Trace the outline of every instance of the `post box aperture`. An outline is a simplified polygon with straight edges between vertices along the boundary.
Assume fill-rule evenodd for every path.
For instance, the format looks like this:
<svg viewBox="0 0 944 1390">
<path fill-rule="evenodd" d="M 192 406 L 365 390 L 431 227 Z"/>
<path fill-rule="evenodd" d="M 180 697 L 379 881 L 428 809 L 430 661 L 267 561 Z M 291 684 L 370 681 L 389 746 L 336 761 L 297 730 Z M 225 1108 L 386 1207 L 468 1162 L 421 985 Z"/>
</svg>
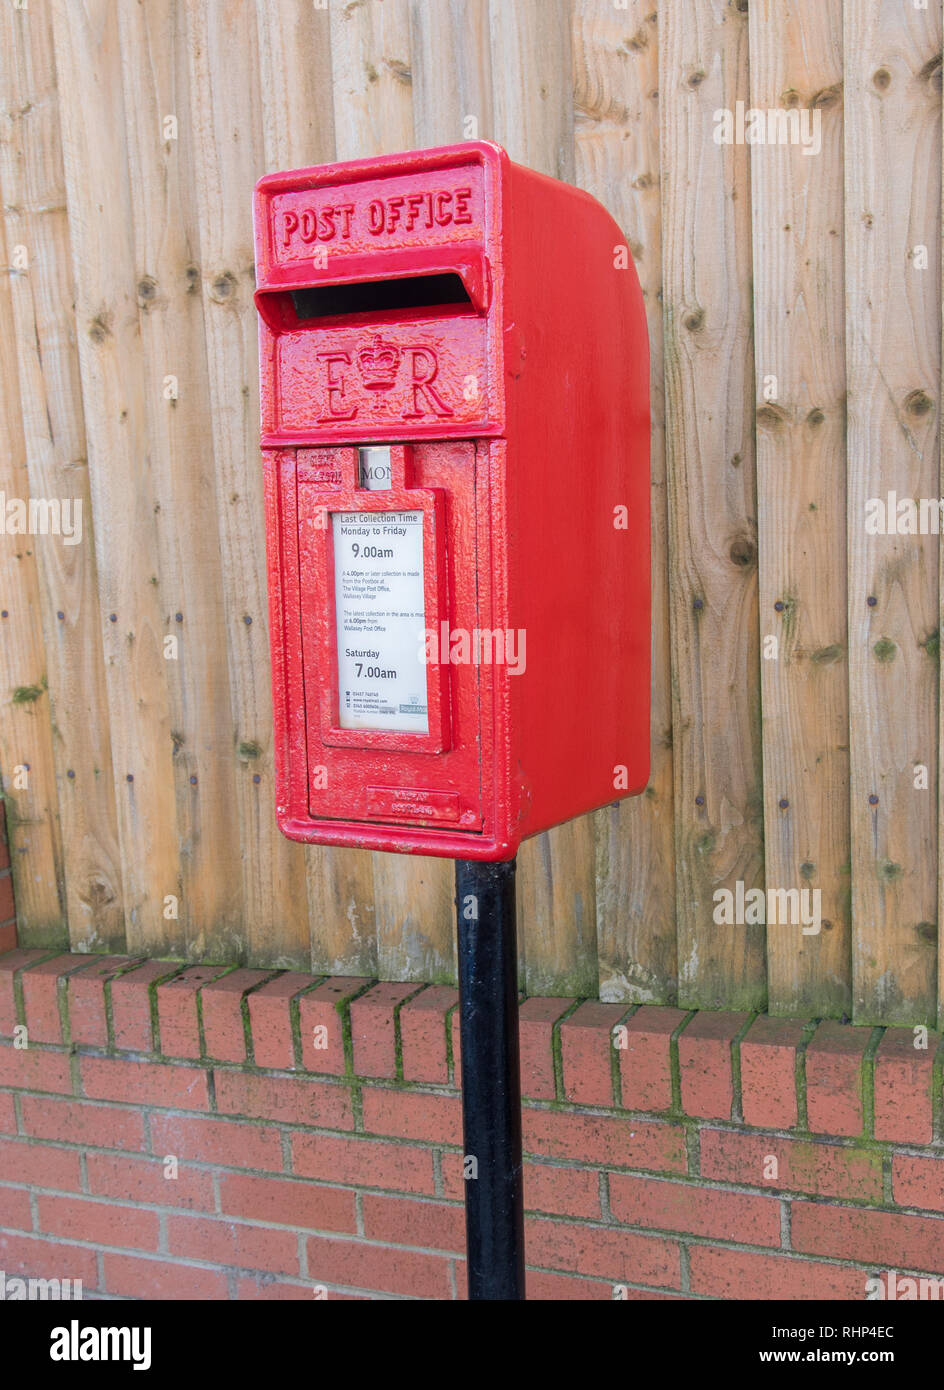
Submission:
<svg viewBox="0 0 944 1390">
<path fill-rule="evenodd" d="M 649 758 L 649 466 L 648 343 L 641 291 L 621 231 L 601 206 L 579 191 L 514 165 L 497 145 L 470 144 L 270 175 L 256 186 L 255 221 L 278 821 L 287 836 L 312 842 L 490 860 L 511 858 L 523 838 L 645 787 Z"/>
</svg>

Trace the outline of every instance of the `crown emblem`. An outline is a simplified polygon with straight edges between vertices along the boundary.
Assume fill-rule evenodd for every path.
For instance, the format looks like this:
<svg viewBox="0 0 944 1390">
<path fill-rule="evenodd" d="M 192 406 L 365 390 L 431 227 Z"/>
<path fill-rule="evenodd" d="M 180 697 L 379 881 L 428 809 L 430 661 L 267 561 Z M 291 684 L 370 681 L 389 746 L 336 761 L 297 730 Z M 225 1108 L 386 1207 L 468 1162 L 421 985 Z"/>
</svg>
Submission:
<svg viewBox="0 0 944 1390">
<path fill-rule="evenodd" d="M 378 337 L 374 339 L 357 353 L 357 363 L 364 386 L 371 391 L 386 391 L 394 385 L 400 358 L 399 350 L 393 344 Z"/>
</svg>

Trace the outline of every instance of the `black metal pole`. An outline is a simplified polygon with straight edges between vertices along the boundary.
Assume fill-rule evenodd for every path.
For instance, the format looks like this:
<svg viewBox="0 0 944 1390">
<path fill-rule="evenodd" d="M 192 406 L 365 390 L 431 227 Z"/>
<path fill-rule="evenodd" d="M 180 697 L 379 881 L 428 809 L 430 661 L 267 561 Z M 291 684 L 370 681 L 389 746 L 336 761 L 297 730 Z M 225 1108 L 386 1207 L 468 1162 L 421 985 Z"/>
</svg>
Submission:
<svg viewBox="0 0 944 1390">
<path fill-rule="evenodd" d="M 498 863 L 456 861 L 456 890 L 460 1007 L 461 1072 L 464 1134 L 468 1292 L 469 1300 L 519 1300 L 525 1298 L 515 887 L 516 860 Z"/>
</svg>

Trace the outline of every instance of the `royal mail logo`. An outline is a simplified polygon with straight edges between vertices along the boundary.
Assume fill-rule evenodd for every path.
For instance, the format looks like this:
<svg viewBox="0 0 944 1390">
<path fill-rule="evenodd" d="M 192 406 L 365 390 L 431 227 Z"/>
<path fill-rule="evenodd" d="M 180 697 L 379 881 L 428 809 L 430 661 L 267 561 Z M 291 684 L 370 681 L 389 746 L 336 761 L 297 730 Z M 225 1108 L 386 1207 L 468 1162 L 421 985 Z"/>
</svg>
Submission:
<svg viewBox="0 0 944 1390">
<path fill-rule="evenodd" d="M 385 391 L 394 387 L 400 361 L 400 353 L 396 346 L 378 338 L 357 353 L 357 362 L 361 378 L 365 387 L 372 391 Z"/>
<path fill-rule="evenodd" d="M 418 420 L 425 417 L 450 418 L 455 413 L 444 397 L 441 383 L 437 382 L 439 363 L 437 353 L 426 345 L 408 345 L 400 347 L 378 335 L 369 338 L 357 351 L 339 348 L 317 353 L 321 372 L 322 402 L 321 422 L 354 420 L 360 413 L 387 414 L 405 420 Z"/>
</svg>

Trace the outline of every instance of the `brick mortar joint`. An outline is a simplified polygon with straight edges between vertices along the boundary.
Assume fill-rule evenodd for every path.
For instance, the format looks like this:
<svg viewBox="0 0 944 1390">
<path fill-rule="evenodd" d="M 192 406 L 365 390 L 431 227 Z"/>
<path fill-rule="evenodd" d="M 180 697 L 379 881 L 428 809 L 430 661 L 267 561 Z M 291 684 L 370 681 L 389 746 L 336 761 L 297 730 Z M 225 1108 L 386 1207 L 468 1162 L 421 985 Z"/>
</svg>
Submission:
<svg viewBox="0 0 944 1390">
<path fill-rule="evenodd" d="M 731 1118 L 735 1121 L 743 1121 L 743 1097 L 740 1047 L 758 1017 L 757 1013 L 751 1013 L 731 1040 L 730 1049 L 732 1084 Z"/>
<path fill-rule="evenodd" d="M 288 999 L 288 1009 L 291 1046 L 295 1069 L 304 1070 L 304 1046 L 301 1031 L 301 1005 L 303 998 L 312 993 L 330 977 L 326 975 L 321 975 L 313 978 L 310 984 L 302 988 Z M 252 990 L 242 996 L 247 1053 L 247 1057 L 255 1061 L 255 1043 L 252 1030 L 252 1020 L 248 1002 L 248 994 L 256 991 Z M 263 983 L 267 983 L 279 977 L 276 973 Z M 342 1030 L 342 1049 L 343 1047 L 343 1028 Z"/>
<path fill-rule="evenodd" d="M 563 1044 L 561 1036 L 561 1030 L 563 1023 L 576 1012 L 582 1001 L 575 998 L 565 1011 L 553 1021 L 551 1031 L 551 1044 L 552 1072 L 554 1080 L 555 1100 L 561 1103 L 566 1103 L 565 1083 L 563 1061 Z"/>
<path fill-rule="evenodd" d="M 625 1030 L 629 1021 L 638 1011 L 639 1005 L 630 1003 L 617 1021 L 609 1025 L 610 1043 L 610 1065 L 612 1096 L 614 1108 L 622 1109 L 622 1072 L 620 1052 L 617 1035 L 620 1029 Z"/>
<path fill-rule="evenodd" d="M 401 1012 L 406 1004 L 413 1001 L 429 987 L 420 982 L 412 992 L 395 1002 L 392 1013 L 394 1034 L 394 1063 L 395 1079 L 399 1082 L 405 1082 Z M 445 1017 L 443 1020 L 445 1028 Z"/>
<path fill-rule="evenodd" d="M 272 980 L 279 977 L 280 971 L 267 971 L 260 980 L 246 988 L 239 997 L 239 1016 L 242 1035 L 247 1061 L 250 1065 L 255 1065 L 255 1049 L 252 1031 L 249 999 L 251 995 L 255 993 Z M 296 1052 L 296 1061 L 300 1063 L 300 1056 Z M 205 1046 L 205 1038 L 201 1041 Z"/>
</svg>

